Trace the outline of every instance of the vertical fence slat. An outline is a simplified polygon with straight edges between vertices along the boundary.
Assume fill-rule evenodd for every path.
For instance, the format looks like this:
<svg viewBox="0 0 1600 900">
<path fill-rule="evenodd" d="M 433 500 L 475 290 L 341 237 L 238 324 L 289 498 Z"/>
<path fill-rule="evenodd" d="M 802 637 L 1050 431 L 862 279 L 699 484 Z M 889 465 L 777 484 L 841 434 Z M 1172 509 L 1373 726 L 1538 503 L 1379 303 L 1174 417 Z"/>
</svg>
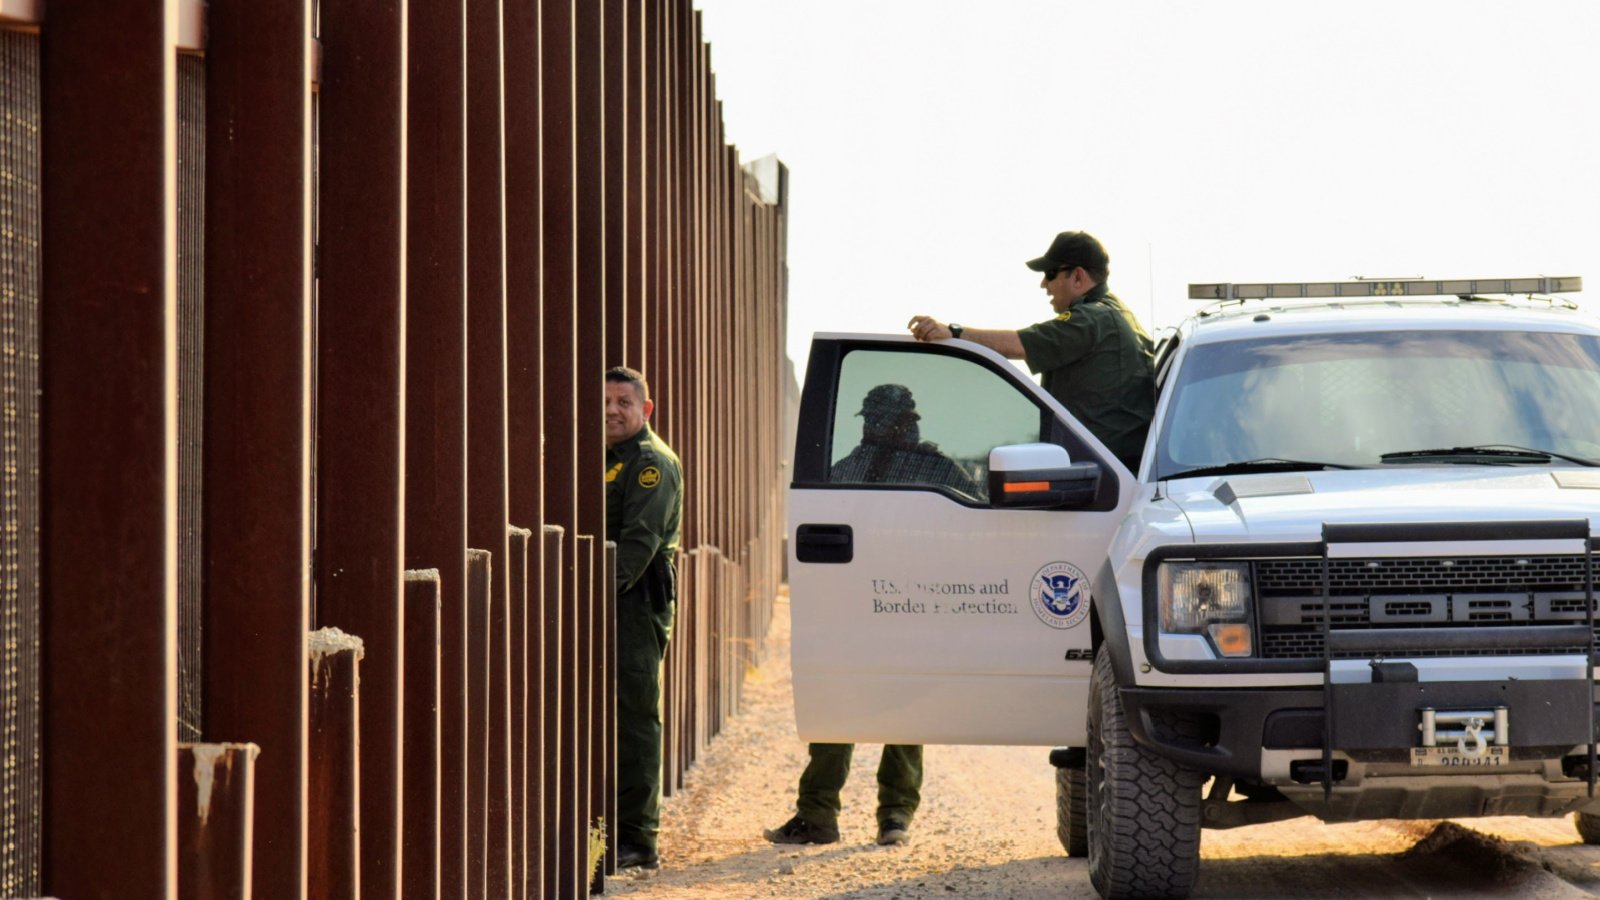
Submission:
<svg viewBox="0 0 1600 900">
<path fill-rule="evenodd" d="M 511 896 L 513 859 L 511 842 L 512 808 L 512 773 L 511 616 L 509 590 L 490 590 L 489 629 L 489 702 L 487 822 L 487 896 L 497 898 Z M 506 555 L 501 556 L 499 587 L 505 587 Z"/>
<path fill-rule="evenodd" d="M 361 778 L 360 751 L 360 662 L 363 656 L 363 641 L 336 628 L 324 628 L 310 634 L 307 646 L 310 687 L 309 704 L 310 741 L 309 754 L 308 880 L 313 897 L 358 897 L 361 893 L 361 812 L 358 801 Z"/>
<path fill-rule="evenodd" d="M 576 754 L 579 775 L 575 788 L 576 793 L 579 878 L 582 889 L 587 890 L 596 861 L 590 852 L 591 834 L 597 812 L 593 797 L 593 790 L 599 776 L 593 757 L 594 744 L 599 728 L 599 683 L 594 676 L 596 615 L 595 541 L 590 535 L 579 535 L 577 541 L 576 625 L 577 629 L 576 656 L 572 670 L 579 682 Z"/>
<path fill-rule="evenodd" d="M 564 669 L 574 657 L 576 638 L 573 613 L 579 485 L 587 483 L 578 467 L 576 422 L 586 413 L 578 405 L 576 358 L 579 312 L 576 305 L 577 223 L 576 119 L 575 92 L 575 4 L 570 0 L 541 3 L 540 49 L 542 106 L 541 140 L 543 223 L 541 238 L 543 286 L 543 423 L 563 422 L 561 427 L 544 429 L 544 522 L 568 529 L 559 555 L 545 559 L 545 566 L 559 566 L 563 590 L 557 602 L 562 614 L 557 642 L 563 667 L 559 688 L 558 726 L 550 734 L 556 742 L 545 751 L 557 762 L 556 778 L 547 786 L 559 812 L 546 863 L 552 870 L 549 896 L 574 896 L 579 889 L 576 786 L 577 679 Z"/>
<path fill-rule="evenodd" d="M 366 645 L 361 726 L 362 886 L 367 897 L 399 898 L 399 832 L 401 812 L 403 648 L 403 525 L 405 404 L 406 236 L 405 168 L 407 57 L 405 3 L 391 2 L 319 4 L 322 74 L 319 115 L 318 378 L 316 626 L 337 626 L 360 636 Z"/>
<path fill-rule="evenodd" d="M 250 896 L 254 786 L 254 766 L 260 748 L 253 744 L 179 744 L 177 776 L 179 827 L 178 900 L 206 900 Z"/>
<path fill-rule="evenodd" d="M 625 165 L 628 143 L 625 115 L 627 98 L 626 75 L 628 58 L 626 0 L 603 0 L 599 56 L 602 90 L 601 126 L 604 137 L 602 168 L 605 191 L 603 200 L 604 292 L 603 366 L 626 364 L 629 356 L 626 346 L 625 294 L 630 260 L 627 250 L 627 225 L 625 211 L 628 193 Z"/>
<path fill-rule="evenodd" d="M 606 735 L 603 775 L 606 785 L 603 808 L 605 820 L 608 824 L 606 838 L 606 873 L 616 874 L 618 802 L 617 781 L 618 755 L 617 702 L 618 667 L 616 553 L 616 542 L 607 541 L 604 546 L 602 574 L 603 580 L 602 614 L 604 622 L 603 649 L 605 672 L 604 683 Z"/>
<path fill-rule="evenodd" d="M 544 867 L 543 897 L 557 897 L 562 875 L 560 831 L 565 823 L 560 791 L 562 727 L 565 703 L 565 683 L 571 679 L 563 673 L 563 665 L 571 665 L 562 645 L 563 621 L 567 614 L 562 602 L 563 548 L 565 533 L 560 526 L 545 525 L 542 530 L 544 567 L 542 574 L 543 614 L 541 643 L 544 655 L 543 730 L 545 737 L 543 810 L 544 845 L 543 850 Z"/>
<path fill-rule="evenodd" d="M 489 897 L 509 897 L 511 890 L 510 808 L 511 748 L 509 741 L 510 693 L 508 611 L 508 543 L 506 314 L 504 199 L 502 23 L 499 0 L 480 0 L 467 5 L 467 65 L 468 133 L 467 144 L 469 400 L 468 543 L 491 552 L 492 562 L 489 586 L 490 630 L 485 784 L 484 889 Z"/>
<path fill-rule="evenodd" d="M 205 314 L 204 517 L 205 627 L 203 661 L 204 736 L 211 741 L 253 741 L 266 751 L 254 765 L 256 846 L 252 878 L 255 897 L 296 898 L 306 893 L 307 703 L 306 636 L 309 630 L 311 383 L 311 114 L 310 9 L 307 0 L 212 0 L 207 9 Z"/>
<path fill-rule="evenodd" d="M 466 58 L 464 0 L 440 0 L 408 5 L 407 192 L 405 564 L 412 569 L 438 569 L 437 678 L 424 689 L 438 691 L 437 719 L 436 857 L 429 876 L 440 897 L 466 896 L 465 642 L 466 534 L 466 278 L 465 274 Z M 403 897 L 434 896 L 413 869 L 412 852 L 422 853 L 423 832 L 413 829 L 409 790 L 404 797 Z M 408 681 L 419 671 L 408 662 L 406 696 L 414 696 Z M 412 772 L 409 739 L 404 767 Z M 407 623 L 407 646 L 414 646 Z"/>
<path fill-rule="evenodd" d="M 406 633 L 404 650 L 406 665 L 404 732 L 405 753 L 402 776 L 404 818 L 401 830 L 402 868 L 402 896 L 410 900 L 443 897 L 440 885 L 441 807 L 440 671 L 441 657 L 441 583 L 438 569 L 408 570 L 405 574 Z"/>
<path fill-rule="evenodd" d="M 508 461 L 507 518 L 513 525 L 533 530 L 526 538 L 527 666 L 522 688 L 526 708 L 526 739 L 520 752 L 525 780 L 515 799 L 526 809 L 520 852 L 522 860 L 521 890 L 536 896 L 544 885 L 546 733 L 544 729 L 543 574 L 546 564 L 543 537 L 538 531 L 543 521 L 543 405 L 542 212 L 540 85 L 539 3 L 513 2 L 503 6 L 505 235 L 507 456 Z M 513 549 L 513 560 L 524 558 Z"/>
<path fill-rule="evenodd" d="M 530 763 L 537 764 L 538 760 L 528 755 L 528 737 L 535 731 L 529 727 L 529 625 L 530 597 L 528 549 L 532 534 L 530 530 L 512 527 L 509 531 L 508 550 L 509 610 L 509 652 L 511 775 L 510 786 L 510 867 L 512 895 L 518 898 L 525 897 L 529 869 L 527 847 L 529 828 L 528 793 L 528 775 Z"/>
<path fill-rule="evenodd" d="M 44 890 L 65 897 L 89 897 L 125 889 L 131 897 L 170 897 L 175 895 L 176 391 L 175 201 L 175 59 L 172 3 L 82 3 L 54 6 L 41 55 L 42 115 L 41 443 L 43 619 Z"/>
<path fill-rule="evenodd" d="M 492 554 L 482 549 L 470 549 L 468 553 L 467 618 L 467 685 L 465 703 L 467 709 L 468 839 L 468 897 L 486 897 L 488 870 L 488 795 L 490 746 L 489 742 L 490 610 L 492 603 Z"/>
</svg>

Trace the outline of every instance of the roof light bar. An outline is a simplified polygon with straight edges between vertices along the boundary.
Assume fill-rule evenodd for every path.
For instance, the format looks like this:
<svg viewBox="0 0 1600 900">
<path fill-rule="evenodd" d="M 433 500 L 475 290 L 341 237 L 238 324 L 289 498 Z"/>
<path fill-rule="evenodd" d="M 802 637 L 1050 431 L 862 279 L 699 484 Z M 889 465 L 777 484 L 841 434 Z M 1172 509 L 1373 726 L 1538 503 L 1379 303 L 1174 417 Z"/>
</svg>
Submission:
<svg viewBox="0 0 1600 900">
<path fill-rule="evenodd" d="M 1406 280 L 1359 280 L 1340 282 L 1316 282 L 1189 284 L 1189 298 L 1194 300 L 1219 301 L 1258 299 L 1354 298 L 1436 296 L 1466 296 L 1482 294 L 1562 294 L 1579 292 L 1582 288 L 1581 276 L 1500 279 Z"/>
</svg>

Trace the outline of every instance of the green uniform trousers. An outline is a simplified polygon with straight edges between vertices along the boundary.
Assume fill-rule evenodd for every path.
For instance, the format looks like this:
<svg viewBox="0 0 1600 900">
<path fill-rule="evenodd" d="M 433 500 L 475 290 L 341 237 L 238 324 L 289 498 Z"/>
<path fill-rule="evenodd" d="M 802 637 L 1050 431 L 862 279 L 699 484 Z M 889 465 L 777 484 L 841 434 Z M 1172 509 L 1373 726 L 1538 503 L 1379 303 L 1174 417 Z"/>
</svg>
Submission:
<svg viewBox="0 0 1600 900">
<path fill-rule="evenodd" d="M 673 604 L 652 604 L 648 591 L 640 585 L 618 597 L 618 694 L 617 701 L 618 757 L 617 766 L 618 820 L 614 829 L 619 842 L 656 851 L 659 828 L 662 767 L 661 669 L 676 609 Z"/>
<path fill-rule="evenodd" d="M 841 805 L 840 793 L 847 780 L 854 748 L 853 744 L 811 743 L 809 747 L 810 761 L 800 779 L 797 813 L 809 823 L 836 828 Z M 877 772 L 878 790 L 877 822 L 881 825 L 891 819 L 908 826 L 920 803 L 923 747 L 919 745 L 885 745 Z"/>
</svg>

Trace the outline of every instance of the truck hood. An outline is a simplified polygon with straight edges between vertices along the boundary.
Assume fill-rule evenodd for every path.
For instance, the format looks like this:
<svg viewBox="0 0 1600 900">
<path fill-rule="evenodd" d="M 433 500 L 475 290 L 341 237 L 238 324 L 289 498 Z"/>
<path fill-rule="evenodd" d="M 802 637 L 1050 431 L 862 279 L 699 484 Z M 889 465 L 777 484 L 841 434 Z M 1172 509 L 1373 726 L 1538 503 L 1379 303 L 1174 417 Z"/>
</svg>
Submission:
<svg viewBox="0 0 1600 900">
<path fill-rule="evenodd" d="M 1372 523 L 1518 521 L 1588 518 L 1592 535 L 1600 522 L 1600 469 L 1546 468 L 1452 465 L 1400 465 L 1378 469 L 1339 470 L 1286 474 L 1257 474 L 1173 479 L 1166 482 L 1165 492 L 1189 520 L 1196 543 L 1319 541 L 1324 523 Z"/>
</svg>

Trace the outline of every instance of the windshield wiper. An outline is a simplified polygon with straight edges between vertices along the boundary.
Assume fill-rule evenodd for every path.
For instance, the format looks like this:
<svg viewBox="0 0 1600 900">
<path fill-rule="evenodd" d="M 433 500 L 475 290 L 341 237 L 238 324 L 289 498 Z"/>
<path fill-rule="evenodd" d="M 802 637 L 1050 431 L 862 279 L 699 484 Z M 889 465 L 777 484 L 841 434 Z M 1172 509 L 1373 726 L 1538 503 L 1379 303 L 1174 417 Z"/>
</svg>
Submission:
<svg viewBox="0 0 1600 900">
<path fill-rule="evenodd" d="M 1522 462 L 1539 464 L 1548 463 L 1553 459 L 1559 459 L 1585 466 L 1600 466 L 1600 461 L 1550 451 L 1507 444 L 1487 444 L 1481 445 L 1392 452 L 1381 454 L 1379 458 L 1383 463 L 1410 463 L 1429 462 L 1507 464 Z"/>
<path fill-rule="evenodd" d="M 1277 472 L 1315 471 L 1334 469 L 1352 469 L 1358 466 L 1327 462 L 1294 460 L 1278 458 L 1260 458 L 1188 469 L 1162 476 L 1157 480 L 1214 475 Z"/>
</svg>

